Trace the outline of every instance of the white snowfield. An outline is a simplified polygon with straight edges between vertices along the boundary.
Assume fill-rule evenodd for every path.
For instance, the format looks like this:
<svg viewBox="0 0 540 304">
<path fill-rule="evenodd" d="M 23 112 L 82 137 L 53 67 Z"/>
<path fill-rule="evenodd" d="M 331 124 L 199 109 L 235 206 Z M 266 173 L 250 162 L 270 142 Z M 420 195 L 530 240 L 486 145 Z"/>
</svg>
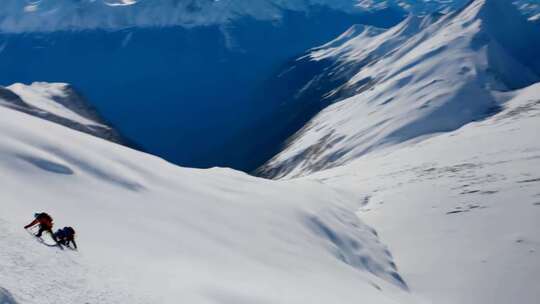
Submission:
<svg viewBox="0 0 540 304">
<path fill-rule="evenodd" d="M 496 96 L 497 92 L 520 88 L 540 81 L 540 28 L 524 19 L 510 2 L 501 0 L 477 0 L 461 11 L 438 18 L 430 17 L 410 17 L 397 26 L 386 31 L 370 28 L 355 27 L 334 41 L 313 51 L 311 55 L 313 60 L 332 58 L 340 63 L 335 72 L 358 65 L 358 73 L 342 87 L 335 89 L 353 92 L 354 96 L 330 106 L 320 113 L 292 138 L 288 147 L 265 165 L 265 171 L 276 177 L 293 177 L 344 164 L 373 151 L 389 147 L 411 139 L 454 130 L 468 123 L 491 115 L 498 110 L 500 103 Z"/>
</svg>

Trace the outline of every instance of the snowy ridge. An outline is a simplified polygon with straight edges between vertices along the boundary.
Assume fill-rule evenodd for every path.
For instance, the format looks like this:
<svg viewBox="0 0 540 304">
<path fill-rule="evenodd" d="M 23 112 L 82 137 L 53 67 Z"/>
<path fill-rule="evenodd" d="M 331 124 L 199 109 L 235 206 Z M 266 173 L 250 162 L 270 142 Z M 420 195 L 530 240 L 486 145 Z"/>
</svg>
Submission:
<svg viewBox="0 0 540 304">
<path fill-rule="evenodd" d="M 420 17 L 410 15 L 402 23 L 388 30 L 369 26 L 355 25 L 343 34 L 334 40 L 320 47 L 316 48 L 308 55 L 312 60 L 319 61 L 325 59 L 333 59 L 344 64 L 352 64 L 361 62 L 372 61 L 381 57 L 390 51 L 402 45 L 408 39 L 433 22 L 434 16 Z"/>
<path fill-rule="evenodd" d="M 192 303 L 305 303 L 306 299 L 311 303 L 356 303 L 359 295 L 367 301 L 379 303 L 408 303 L 411 297 L 388 248 L 380 242 L 375 231 L 355 217 L 356 195 L 337 192 L 316 181 L 284 183 L 255 178 L 229 169 L 196 170 L 177 167 L 155 157 L 129 149 L 5 107 L 0 107 L 0 175 L 9 177 L 0 184 L 3 211 L 0 215 L 0 286 L 19 303 L 177 303 L 179 298 Z M 53 216 L 57 228 L 72 224 L 77 229 L 80 252 L 62 251 L 39 244 L 22 229 L 34 212 L 45 210 Z"/>
<path fill-rule="evenodd" d="M 401 24 L 378 35 L 368 35 L 363 32 L 337 45 L 315 50 L 312 54 L 313 60 L 333 56 L 344 65 L 354 65 L 360 62 L 360 70 L 344 85 L 336 89 L 333 95 L 345 90 L 354 96 L 331 106 L 324 110 L 292 138 L 288 147 L 262 168 L 263 174 L 274 177 L 297 176 L 346 163 L 370 152 L 424 136 L 454 130 L 470 122 L 494 114 L 500 106 L 500 101 L 495 98 L 494 92 L 520 88 L 540 81 L 540 58 L 535 55 L 540 49 L 540 28 L 525 20 L 509 2 L 500 0 L 477 0 L 460 12 L 437 18 L 428 16 L 423 19 L 410 17 Z"/>
<path fill-rule="evenodd" d="M 124 143 L 121 137 L 115 130 L 108 126 L 98 114 L 85 99 L 76 92 L 70 85 L 63 83 L 55 83 L 35 82 L 30 85 L 18 83 L 4 88 L 0 86 L 0 106 L 4 106 L 69 127 L 70 128 L 96 136 L 104 139 L 118 143 Z"/>
<path fill-rule="evenodd" d="M 355 13 L 370 12 L 390 8 L 407 11 L 417 15 L 423 15 L 435 12 L 442 12 L 447 13 L 460 8 L 467 3 L 467 0 L 308 0 L 222 0 L 218 1 L 208 0 L 177 1 L 173 0 L 160 1 L 140 0 L 85 0 L 81 1 L 63 0 L 22 1 L 17 0 L 3 0 L 3 10 L 0 13 L 0 30 L 5 32 L 50 31 L 72 29 L 76 30 L 89 29 L 114 29 L 130 27 L 165 26 L 192 26 L 218 24 L 224 24 L 237 18 L 247 16 L 260 20 L 279 20 L 284 10 L 307 12 L 314 6 L 324 6 L 332 9 Z M 534 20 L 540 12 L 540 0 L 519 0 L 514 2 L 524 14 Z"/>
</svg>

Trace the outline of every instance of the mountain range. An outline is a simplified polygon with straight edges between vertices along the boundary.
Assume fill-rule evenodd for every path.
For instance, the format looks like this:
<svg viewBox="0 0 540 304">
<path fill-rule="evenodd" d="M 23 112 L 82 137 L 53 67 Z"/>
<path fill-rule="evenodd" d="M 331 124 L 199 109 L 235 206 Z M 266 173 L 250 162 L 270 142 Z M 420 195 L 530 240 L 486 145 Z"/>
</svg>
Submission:
<svg viewBox="0 0 540 304">
<path fill-rule="evenodd" d="M 236 2 L 236 8 L 260 10 L 268 4 L 279 12 L 279 21 L 251 16 L 228 18 L 227 24 L 181 26 L 157 22 L 151 26 L 133 25 L 128 28 L 61 28 L 68 20 L 57 20 L 63 13 L 81 10 L 81 20 L 101 9 L 142 10 L 152 8 L 150 0 L 82 1 L 41 1 L 29 3 L 6 2 L 21 15 L 49 11 L 55 26 L 14 31 L 2 30 L 0 60 L 0 177 L 0 303 L 14 304 L 131 303 L 195 303 L 199 304 L 280 303 L 480 304 L 537 303 L 540 293 L 537 284 L 540 277 L 540 143 L 537 139 L 540 119 L 540 28 L 531 13 L 535 1 L 477 0 L 466 3 L 439 1 L 352 1 L 308 1 Z M 78 251 L 58 247 L 50 236 L 34 237 L 35 229 L 22 229 L 42 210 L 54 217 L 54 228 L 75 227 Z M 232 2 L 223 1 L 164 1 L 159 4 L 207 10 Z M 204 167 L 232 163 L 236 168 L 191 168 L 177 164 Z M 3 9 L 1 20 L 17 19 L 14 12 Z M 409 14 L 404 14 L 406 3 L 419 5 Z"/>
</svg>

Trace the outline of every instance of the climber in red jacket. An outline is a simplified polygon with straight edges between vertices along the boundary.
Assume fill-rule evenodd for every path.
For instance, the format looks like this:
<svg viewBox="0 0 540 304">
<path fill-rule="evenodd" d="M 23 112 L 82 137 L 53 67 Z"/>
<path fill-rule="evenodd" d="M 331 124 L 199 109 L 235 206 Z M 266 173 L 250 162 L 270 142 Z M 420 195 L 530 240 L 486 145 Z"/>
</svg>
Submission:
<svg viewBox="0 0 540 304">
<path fill-rule="evenodd" d="M 53 226 L 53 220 L 51 216 L 44 212 L 40 213 L 35 213 L 34 215 L 35 219 L 29 224 L 24 227 L 26 229 L 30 228 L 38 224 L 39 224 L 39 230 L 37 234 L 34 236 L 38 237 L 41 237 L 42 233 L 45 232 L 51 233 L 50 234 L 54 241 L 58 243 L 58 242 L 52 230 Z"/>
</svg>

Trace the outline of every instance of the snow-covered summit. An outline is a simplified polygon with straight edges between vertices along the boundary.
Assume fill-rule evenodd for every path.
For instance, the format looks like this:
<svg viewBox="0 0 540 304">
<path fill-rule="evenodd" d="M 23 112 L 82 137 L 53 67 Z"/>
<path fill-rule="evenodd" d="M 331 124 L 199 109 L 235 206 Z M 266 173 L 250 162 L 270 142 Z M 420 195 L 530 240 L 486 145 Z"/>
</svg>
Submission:
<svg viewBox="0 0 540 304">
<path fill-rule="evenodd" d="M 441 17 L 428 16 L 422 19 L 410 17 L 397 26 L 379 34 L 372 30 L 360 32 L 347 39 L 338 38 L 337 42 L 315 50 L 310 55 L 313 61 L 331 57 L 338 62 L 335 72 L 339 73 L 341 66 L 355 66 L 358 72 L 345 84 L 328 93 L 337 94 L 344 91 L 353 96 L 324 110 L 292 138 L 288 147 L 265 166 L 262 171 L 271 176 L 295 176 L 346 163 L 372 151 L 424 136 L 457 129 L 467 123 L 496 113 L 501 101 L 495 92 L 521 88 L 540 81 L 540 58 L 536 55 L 540 50 L 540 28 L 526 20 L 510 2 L 502 0 L 476 0 L 461 11 Z"/>
<path fill-rule="evenodd" d="M 35 82 L 29 85 L 18 83 L 5 87 L 0 87 L 0 106 L 4 106 L 69 127 L 70 128 L 96 136 L 111 141 L 118 143 L 123 142 L 120 135 L 104 121 L 92 106 L 68 84 L 64 83 L 57 83 Z"/>
</svg>

